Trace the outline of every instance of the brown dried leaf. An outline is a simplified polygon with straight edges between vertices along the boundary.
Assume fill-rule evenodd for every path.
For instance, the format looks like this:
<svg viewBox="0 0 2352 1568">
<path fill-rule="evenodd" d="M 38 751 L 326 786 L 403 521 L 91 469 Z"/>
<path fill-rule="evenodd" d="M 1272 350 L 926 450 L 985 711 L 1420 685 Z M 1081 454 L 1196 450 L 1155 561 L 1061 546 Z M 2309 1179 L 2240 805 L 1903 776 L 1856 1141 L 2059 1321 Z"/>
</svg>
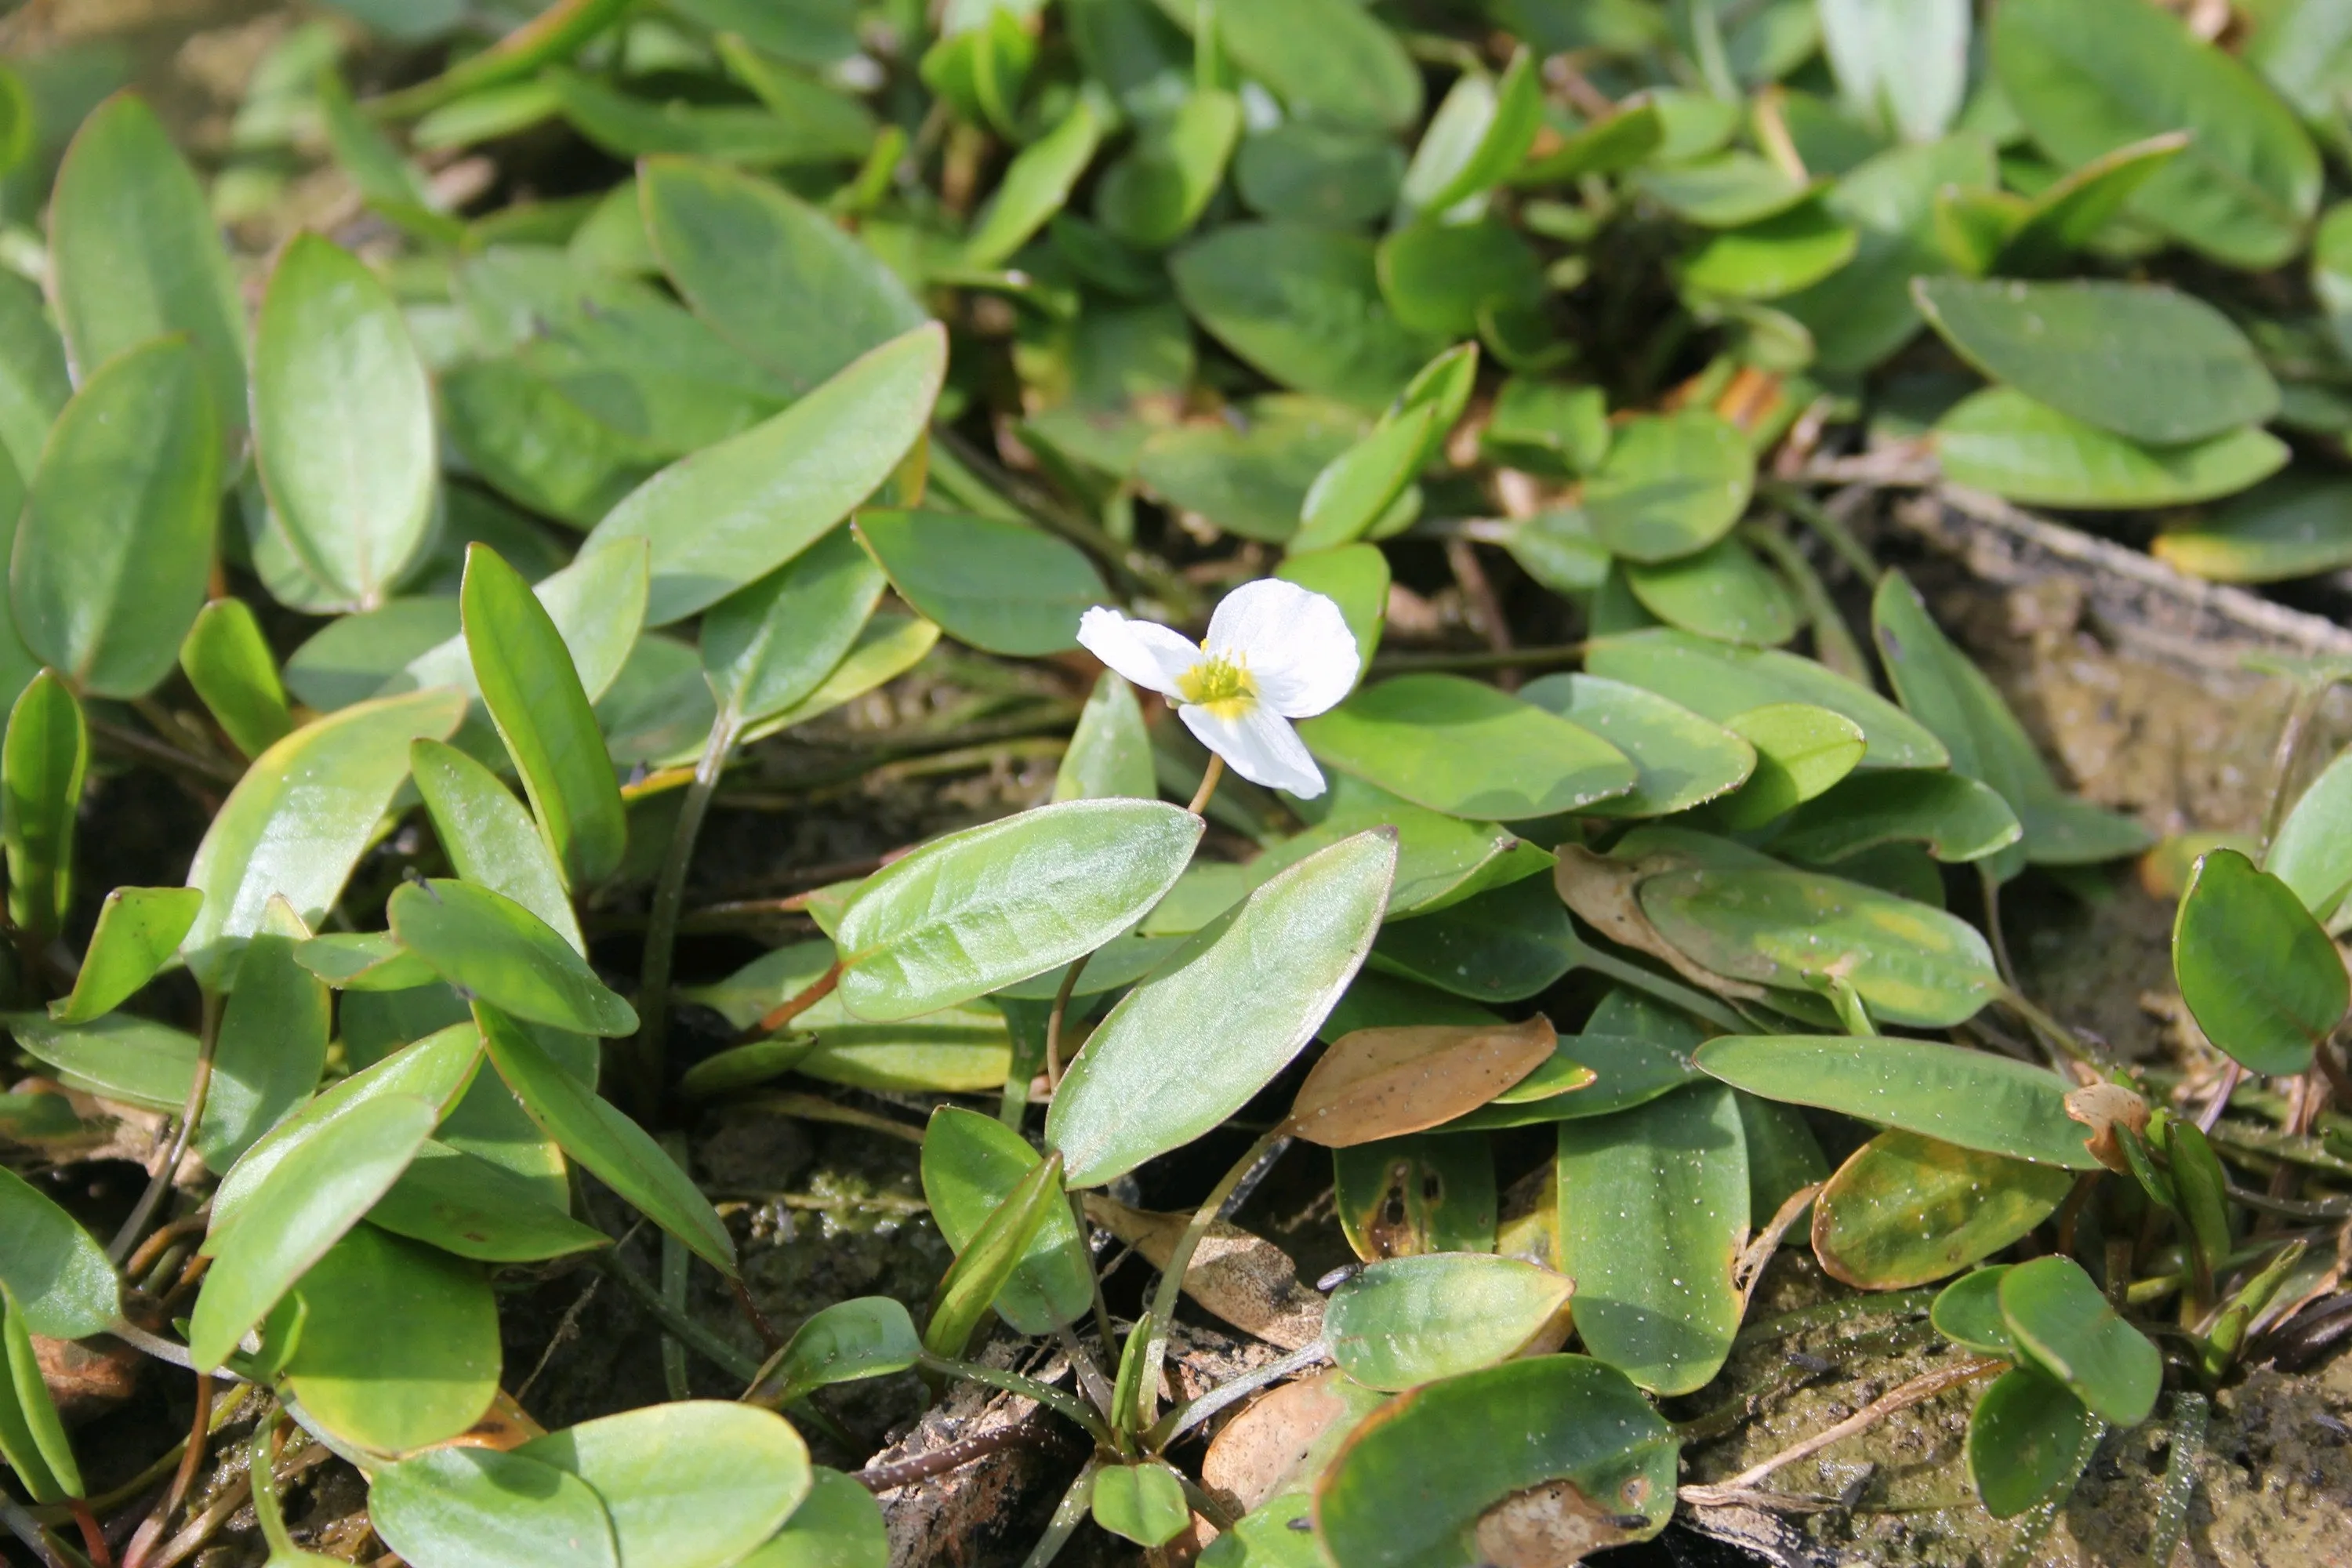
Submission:
<svg viewBox="0 0 2352 1568">
<path fill-rule="evenodd" d="M 1425 1130 L 1477 1109 L 1524 1079 L 1552 1056 L 1558 1037 L 1549 1019 L 1538 1016 L 1517 1024 L 1381 1027 L 1354 1030 L 1335 1042 L 1311 1070 L 1298 1091 L 1289 1119 L 1289 1131 L 1325 1147 L 1346 1147 Z"/>
<path fill-rule="evenodd" d="M 1650 1521 L 1638 1512 L 1619 1516 L 1603 1509 L 1570 1481 L 1562 1478 L 1513 1494 L 1487 1510 L 1477 1521 L 1475 1539 L 1481 1558 L 1496 1568 L 1562 1568 L 1582 1562 L 1590 1552 L 1623 1543 L 1648 1531 Z"/>
<path fill-rule="evenodd" d="M 1222 1220 L 1212 1225 L 1194 1253 L 1182 1283 L 1183 1293 L 1219 1319 L 1284 1350 L 1297 1350 L 1316 1342 L 1321 1335 L 1324 1299 L 1297 1281 L 1295 1261 L 1273 1243 Z M 1083 1195 L 1087 1219 L 1136 1247 L 1153 1266 L 1164 1268 L 1192 1215 L 1130 1209 L 1095 1192 Z"/>
<path fill-rule="evenodd" d="M 1239 1516 L 1261 1506 L 1295 1475 L 1322 1436 L 1351 1413 L 1351 1403 L 1341 1394 L 1342 1374 L 1328 1367 L 1317 1375 L 1282 1385 L 1251 1403 L 1216 1435 L 1202 1462 L 1203 1489 Z"/>
<path fill-rule="evenodd" d="M 1696 963 L 1658 932 L 1638 903 L 1637 888 L 1648 877 L 1685 867 L 1680 857 L 1664 856 L 1624 861 L 1594 853 L 1579 845 L 1561 845 L 1554 871 L 1556 889 L 1570 910 L 1613 942 L 1663 960 L 1685 980 L 1714 994 L 1742 1000 L 1764 1001 L 1769 994 L 1763 987 L 1715 973 Z"/>
<path fill-rule="evenodd" d="M 2091 1129 L 2084 1146 L 2109 1171 L 2128 1175 L 2130 1168 L 2113 1129 L 2118 1122 L 2137 1134 L 2144 1134 L 2149 1119 L 2149 1109 L 2143 1098 L 2126 1086 L 2110 1082 L 2099 1082 L 2073 1090 L 2064 1099 L 2066 1115 Z"/>
</svg>

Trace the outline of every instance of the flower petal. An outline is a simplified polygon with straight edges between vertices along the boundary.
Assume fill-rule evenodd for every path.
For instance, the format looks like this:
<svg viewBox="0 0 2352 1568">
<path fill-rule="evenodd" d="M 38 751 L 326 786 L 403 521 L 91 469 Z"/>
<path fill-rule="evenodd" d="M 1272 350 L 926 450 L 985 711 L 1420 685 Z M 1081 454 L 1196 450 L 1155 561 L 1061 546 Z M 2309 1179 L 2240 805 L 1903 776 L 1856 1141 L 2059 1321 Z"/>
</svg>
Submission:
<svg viewBox="0 0 2352 1568">
<path fill-rule="evenodd" d="M 1331 598 L 1281 579 L 1250 581 L 1220 602 L 1210 625 L 1206 647 L 1213 654 L 1241 657 L 1263 702 L 1276 713 L 1295 719 L 1320 714 L 1344 699 L 1353 688 L 1361 665 L 1358 646 L 1337 604 Z"/>
<path fill-rule="evenodd" d="M 1255 784 L 1285 791 L 1301 799 L 1318 797 L 1326 788 L 1325 778 L 1289 722 L 1262 704 L 1254 705 L 1237 719 L 1227 719 L 1201 705 L 1186 704 L 1178 709 L 1179 715 L 1195 737 L 1223 758 L 1235 773 Z"/>
<path fill-rule="evenodd" d="M 1180 634 L 1160 624 L 1129 618 L 1117 609 L 1097 606 L 1085 611 L 1076 636 L 1078 642 L 1106 665 L 1130 682 L 1163 694 L 1175 694 L 1179 677 L 1202 659 L 1202 649 Z"/>
</svg>

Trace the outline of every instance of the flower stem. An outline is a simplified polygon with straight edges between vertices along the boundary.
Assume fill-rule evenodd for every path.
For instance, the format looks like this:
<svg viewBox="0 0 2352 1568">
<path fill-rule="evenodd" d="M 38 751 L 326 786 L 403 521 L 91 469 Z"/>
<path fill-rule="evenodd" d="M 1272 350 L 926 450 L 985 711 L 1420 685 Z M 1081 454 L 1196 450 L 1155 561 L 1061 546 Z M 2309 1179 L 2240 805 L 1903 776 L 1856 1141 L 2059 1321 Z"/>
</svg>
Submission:
<svg viewBox="0 0 2352 1568">
<path fill-rule="evenodd" d="M 1203 814 L 1224 772 L 1225 764 L 1223 756 L 1213 752 L 1200 785 L 1186 810 L 1196 816 Z"/>
<path fill-rule="evenodd" d="M 1076 985 L 1091 954 L 1081 955 L 1069 965 L 1057 989 L 1047 1021 L 1045 1043 L 1045 1058 L 1049 1088 L 1058 1089 L 1062 1073 L 1059 1047 L 1067 1009 Z M 1204 782 L 1203 793 L 1213 782 L 1213 773 Z"/>
<path fill-rule="evenodd" d="M 204 994 L 199 1049 L 179 1126 L 160 1166 L 151 1174 L 150 1183 L 108 1248 L 110 1259 L 119 1264 L 135 1247 L 171 1185 L 174 1173 L 184 1157 L 205 1107 L 226 998 L 209 990 Z"/>
<path fill-rule="evenodd" d="M 654 892 L 642 962 L 642 976 L 638 1002 L 640 1026 L 635 1052 L 635 1090 L 641 1110 L 649 1113 L 658 1100 L 664 1078 L 669 989 L 675 941 L 686 880 L 699 830 L 725 767 L 739 728 L 731 710 L 722 710 L 715 719 L 683 801 Z"/>
<path fill-rule="evenodd" d="M 1144 1417 L 1147 1422 L 1156 1421 L 1156 1392 L 1165 1352 L 1167 1325 L 1171 1321 L 1191 1258 L 1243 1181 L 1280 1144 L 1286 1143 L 1290 1136 L 1286 1119 L 1261 1134 L 1198 1206 L 1165 1265 L 1147 1316 L 1150 1337 L 1146 1345 L 1141 1384 L 1145 1402 Z"/>
</svg>

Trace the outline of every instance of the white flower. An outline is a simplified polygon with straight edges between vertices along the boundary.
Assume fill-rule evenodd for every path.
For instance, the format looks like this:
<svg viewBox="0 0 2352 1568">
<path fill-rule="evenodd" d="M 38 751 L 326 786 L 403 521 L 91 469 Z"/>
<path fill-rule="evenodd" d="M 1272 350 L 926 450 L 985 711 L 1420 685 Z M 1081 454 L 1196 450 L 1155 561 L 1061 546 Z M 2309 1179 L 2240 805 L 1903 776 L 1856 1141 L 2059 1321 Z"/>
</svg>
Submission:
<svg viewBox="0 0 2352 1568">
<path fill-rule="evenodd" d="M 1353 687 L 1360 667 L 1360 651 L 1339 607 L 1330 598 L 1281 579 L 1264 579 L 1244 584 L 1220 602 L 1201 646 L 1165 626 L 1129 618 L 1115 609 L 1097 606 L 1084 613 L 1077 634 L 1079 643 L 1126 679 L 1171 698 L 1190 731 L 1244 778 L 1307 799 L 1324 793 L 1325 779 L 1288 721 L 1319 715 L 1343 700 Z"/>
</svg>

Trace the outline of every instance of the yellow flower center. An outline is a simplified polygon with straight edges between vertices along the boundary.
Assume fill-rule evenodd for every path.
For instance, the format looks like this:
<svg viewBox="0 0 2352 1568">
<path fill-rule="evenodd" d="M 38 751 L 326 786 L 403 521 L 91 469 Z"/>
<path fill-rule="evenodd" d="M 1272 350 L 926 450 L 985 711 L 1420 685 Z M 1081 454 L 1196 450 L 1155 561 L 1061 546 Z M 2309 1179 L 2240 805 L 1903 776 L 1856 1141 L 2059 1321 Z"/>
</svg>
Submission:
<svg viewBox="0 0 2352 1568">
<path fill-rule="evenodd" d="M 1178 679 L 1179 693 L 1184 702 L 1206 708 L 1219 718 L 1230 721 L 1242 716 L 1255 705 L 1257 693 L 1244 659 L 1211 654 L 1189 668 Z"/>
</svg>

